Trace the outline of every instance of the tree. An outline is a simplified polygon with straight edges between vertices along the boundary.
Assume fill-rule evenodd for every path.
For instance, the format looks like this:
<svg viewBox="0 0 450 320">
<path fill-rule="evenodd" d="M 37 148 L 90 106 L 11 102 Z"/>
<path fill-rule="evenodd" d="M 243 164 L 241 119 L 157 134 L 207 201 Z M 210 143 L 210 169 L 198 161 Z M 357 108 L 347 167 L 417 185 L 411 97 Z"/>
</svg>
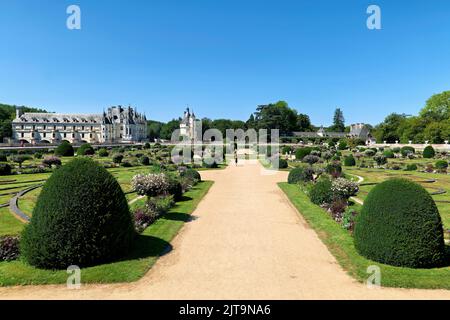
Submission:
<svg viewBox="0 0 450 320">
<path fill-rule="evenodd" d="M 337 107 L 334 113 L 333 122 L 332 131 L 340 132 L 344 132 L 345 128 L 345 121 L 343 113 L 341 109 Z"/>
<path fill-rule="evenodd" d="M 268 129 L 266 130 L 275 129 L 280 129 L 280 135 L 289 134 L 296 129 L 297 125 L 297 111 L 293 109 L 289 108 L 287 103 L 283 101 L 279 101 L 274 104 L 262 105 L 258 106 L 256 111 L 254 115 L 255 119 L 255 129 Z"/>
<path fill-rule="evenodd" d="M 160 136 L 161 130 L 164 124 L 164 123 L 152 120 L 148 120 L 147 123 L 148 131 L 147 129 L 148 134 L 147 135 L 150 140 L 154 140 L 155 139 L 160 138 Z"/>
<path fill-rule="evenodd" d="M 253 113 L 252 113 L 246 123 L 246 127 L 249 128 L 255 128 L 256 124 L 255 117 Z"/>
<path fill-rule="evenodd" d="M 434 95 L 427 100 L 426 105 L 420 112 L 420 116 L 428 119 L 436 121 L 440 121 L 445 120 L 450 118 L 450 91 L 446 91 Z"/>
<path fill-rule="evenodd" d="M 163 125 L 161 129 L 160 134 L 161 139 L 171 140 L 172 134 L 175 130 L 180 128 L 180 124 L 181 120 L 180 117 L 177 121 L 177 119 L 174 119 Z"/>
<path fill-rule="evenodd" d="M 309 116 L 305 114 L 298 114 L 297 119 L 297 124 L 295 130 L 296 131 L 304 132 L 311 131 L 312 131 L 312 127 Z"/>
<path fill-rule="evenodd" d="M 408 117 L 404 114 L 399 114 L 393 113 L 388 115 L 383 122 L 375 127 L 374 133 L 376 140 L 381 142 L 386 141 L 389 143 L 395 143 L 395 141 L 400 141 L 400 136 L 398 130 L 401 125 Z"/>
</svg>

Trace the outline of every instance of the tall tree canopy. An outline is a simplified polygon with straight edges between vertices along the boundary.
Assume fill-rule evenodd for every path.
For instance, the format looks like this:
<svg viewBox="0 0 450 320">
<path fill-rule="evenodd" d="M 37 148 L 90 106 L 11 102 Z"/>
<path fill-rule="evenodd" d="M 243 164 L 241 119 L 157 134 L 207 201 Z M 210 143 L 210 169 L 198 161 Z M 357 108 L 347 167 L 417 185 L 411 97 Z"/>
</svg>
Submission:
<svg viewBox="0 0 450 320">
<path fill-rule="evenodd" d="M 343 112 L 340 108 L 336 108 L 333 118 L 333 126 L 329 129 L 332 131 L 340 132 L 344 132 L 345 130 L 345 121 L 344 117 Z"/>
<path fill-rule="evenodd" d="M 450 119 L 450 91 L 445 91 L 434 95 L 427 100 L 425 107 L 421 110 L 420 115 L 421 117 L 436 121 L 441 121 L 445 120 Z"/>
</svg>

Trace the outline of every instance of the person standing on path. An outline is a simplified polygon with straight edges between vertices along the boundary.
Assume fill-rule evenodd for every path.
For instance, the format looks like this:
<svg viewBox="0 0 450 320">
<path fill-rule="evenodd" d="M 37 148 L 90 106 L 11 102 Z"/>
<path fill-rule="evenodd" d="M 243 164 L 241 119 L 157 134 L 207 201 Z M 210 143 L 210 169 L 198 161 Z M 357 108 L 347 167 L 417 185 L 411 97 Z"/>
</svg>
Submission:
<svg viewBox="0 0 450 320">
<path fill-rule="evenodd" d="M 238 163 L 238 159 L 237 150 L 234 151 L 235 164 L 237 167 Z"/>
</svg>

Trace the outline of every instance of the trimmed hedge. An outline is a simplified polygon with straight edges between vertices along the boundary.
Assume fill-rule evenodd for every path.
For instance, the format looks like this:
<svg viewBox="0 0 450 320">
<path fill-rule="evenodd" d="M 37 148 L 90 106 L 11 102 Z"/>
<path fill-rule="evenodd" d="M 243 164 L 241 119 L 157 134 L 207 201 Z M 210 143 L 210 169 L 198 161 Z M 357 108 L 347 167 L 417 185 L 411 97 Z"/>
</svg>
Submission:
<svg viewBox="0 0 450 320">
<path fill-rule="evenodd" d="M 405 146 L 403 147 L 402 147 L 400 151 L 402 156 L 405 157 L 407 157 L 408 153 L 413 153 L 413 154 L 415 153 L 415 149 L 413 147 L 409 146 Z"/>
<path fill-rule="evenodd" d="M 80 156 L 89 155 L 93 155 L 95 154 L 95 150 L 94 149 L 90 144 L 86 143 L 79 147 L 77 151 L 77 155 L 82 155 Z"/>
<path fill-rule="evenodd" d="M 441 218 L 435 203 L 430 195 L 422 186 L 409 180 L 397 178 L 383 182 L 374 187 L 366 198 L 363 208 L 357 219 L 354 234 L 355 247 L 360 254 L 372 260 L 390 265 L 415 268 L 429 268 L 441 266 L 445 258 L 445 248 Z"/>
<path fill-rule="evenodd" d="M 201 181 L 201 176 L 199 172 L 193 169 L 187 169 L 179 174 L 183 177 L 185 177 L 191 180 Z"/>
<path fill-rule="evenodd" d="M 438 160 L 437 162 L 436 160 L 435 167 L 436 169 L 443 170 L 447 169 L 448 167 L 449 166 L 447 161 L 445 160 Z"/>
<path fill-rule="evenodd" d="M 393 151 L 389 149 L 388 150 L 384 150 L 383 155 L 387 158 L 395 158 L 395 155 Z"/>
<path fill-rule="evenodd" d="M 332 182 L 329 178 L 323 177 L 317 181 L 310 190 L 309 195 L 311 202 L 317 205 L 319 205 L 328 204 L 332 202 L 334 195 L 332 189 Z"/>
<path fill-rule="evenodd" d="M 296 159 L 301 161 L 306 156 L 310 154 L 312 150 L 312 148 L 308 147 L 302 147 L 304 148 L 299 148 L 295 151 L 295 155 Z"/>
<path fill-rule="evenodd" d="M 99 157 L 108 157 L 109 155 L 109 153 L 106 148 L 102 148 L 98 150 L 98 153 Z"/>
<path fill-rule="evenodd" d="M 312 180 L 313 178 L 313 174 L 314 172 L 312 168 L 310 168 L 296 167 L 289 172 L 288 179 L 288 183 L 291 184 L 296 184 L 300 182 L 307 182 Z"/>
<path fill-rule="evenodd" d="M 435 151 L 433 147 L 429 145 L 430 146 L 426 146 L 423 151 L 423 158 L 433 158 L 435 155 Z"/>
<path fill-rule="evenodd" d="M 48 269 L 64 269 L 71 265 L 77 265 L 81 267 L 110 262 L 122 256 L 127 253 L 135 235 L 132 219 L 125 196 L 116 179 L 104 168 L 89 158 L 77 158 L 54 172 L 46 182 L 37 200 L 30 223 L 25 227 L 21 241 L 21 253 L 29 264 L 38 267 Z"/>
<path fill-rule="evenodd" d="M 64 141 L 55 149 L 54 154 L 58 156 L 64 156 L 68 157 L 70 156 L 74 156 L 74 150 L 72 146 L 69 142 L 65 141 Z"/>
<path fill-rule="evenodd" d="M 344 166 L 354 166 L 356 165 L 356 161 L 352 154 L 349 154 L 351 155 L 345 157 L 344 160 Z"/>
</svg>

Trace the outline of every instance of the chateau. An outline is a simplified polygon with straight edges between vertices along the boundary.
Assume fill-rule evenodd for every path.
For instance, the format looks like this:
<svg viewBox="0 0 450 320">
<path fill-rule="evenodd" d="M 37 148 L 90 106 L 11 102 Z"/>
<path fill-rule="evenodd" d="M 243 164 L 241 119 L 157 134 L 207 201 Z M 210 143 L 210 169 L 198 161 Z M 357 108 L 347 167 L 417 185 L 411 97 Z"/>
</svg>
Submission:
<svg viewBox="0 0 450 320">
<path fill-rule="evenodd" d="M 197 140 L 196 134 L 197 126 L 195 114 L 194 114 L 193 110 L 192 113 L 188 107 L 184 113 L 184 114 L 183 118 L 180 123 L 180 136 L 183 136 L 188 137 L 189 140 L 193 142 Z"/>
<path fill-rule="evenodd" d="M 350 125 L 350 133 L 338 132 L 326 132 L 322 126 L 317 132 L 293 132 L 293 136 L 301 138 L 347 138 L 345 137 L 351 138 L 355 138 L 363 140 L 368 145 L 375 143 L 375 139 L 371 136 L 369 128 L 366 124 L 358 123 Z"/>
<path fill-rule="evenodd" d="M 90 143 L 94 144 L 109 143 L 127 143 L 138 142 L 146 139 L 147 135 L 147 123 L 146 116 L 137 112 L 133 107 L 111 106 L 107 111 L 102 114 L 69 114 L 47 113 L 23 113 L 21 108 L 16 108 L 16 117 L 12 122 L 13 135 L 12 137 L 14 142 L 37 144 L 57 144 L 64 140 L 74 144 L 81 143 Z"/>
</svg>

